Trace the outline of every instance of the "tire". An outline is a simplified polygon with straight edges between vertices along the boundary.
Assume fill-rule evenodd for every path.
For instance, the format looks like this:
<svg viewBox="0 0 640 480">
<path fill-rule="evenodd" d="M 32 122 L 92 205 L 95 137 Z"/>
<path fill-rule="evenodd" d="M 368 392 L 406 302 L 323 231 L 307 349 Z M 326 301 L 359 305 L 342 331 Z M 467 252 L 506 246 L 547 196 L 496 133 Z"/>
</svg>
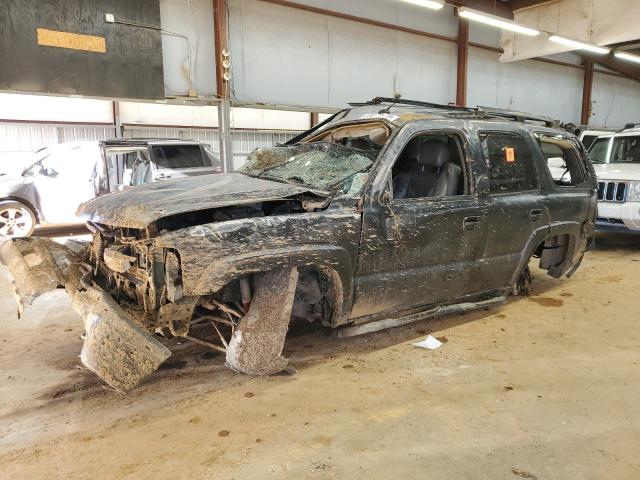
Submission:
<svg viewBox="0 0 640 480">
<path fill-rule="evenodd" d="M 0 239 L 17 238 L 30 236 L 36 227 L 37 221 L 36 216 L 30 208 L 22 203 L 17 201 L 2 201 L 0 204 Z"/>
</svg>

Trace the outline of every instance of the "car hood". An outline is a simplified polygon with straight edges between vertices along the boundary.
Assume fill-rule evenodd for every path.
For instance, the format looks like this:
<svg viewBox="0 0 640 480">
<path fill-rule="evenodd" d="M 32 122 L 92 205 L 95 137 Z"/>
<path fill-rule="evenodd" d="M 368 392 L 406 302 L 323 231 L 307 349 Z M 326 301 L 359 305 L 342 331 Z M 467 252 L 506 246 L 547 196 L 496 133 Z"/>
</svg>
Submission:
<svg viewBox="0 0 640 480">
<path fill-rule="evenodd" d="M 611 164 L 593 164 L 598 180 L 609 180 L 632 181 L 640 181 L 640 163 L 613 163 Z"/>
<path fill-rule="evenodd" d="M 100 197 L 83 204 L 79 208 L 77 214 L 87 221 L 119 227 L 143 228 L 160 219 L 178 214 L 232 205 L 239 205 L 261 201 L 278 200 L 289 196 L 311 191 L 307 187 L 281 183 L 250 177 L 242 174 L 232 173 L 230 174 L 214 174 L 167 180 L 134 187 Z"/>
</svg>

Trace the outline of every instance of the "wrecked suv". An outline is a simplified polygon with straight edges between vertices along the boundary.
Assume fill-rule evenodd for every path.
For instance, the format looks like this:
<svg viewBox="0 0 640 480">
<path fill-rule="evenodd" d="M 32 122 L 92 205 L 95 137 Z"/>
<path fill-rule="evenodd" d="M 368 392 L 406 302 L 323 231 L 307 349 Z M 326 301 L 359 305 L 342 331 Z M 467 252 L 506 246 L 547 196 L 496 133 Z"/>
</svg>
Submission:
<svg viewBox="0 0 640 480">
<path fill-rule="evenodd" d="M 42 238 L 15 239 L 1 244 L 0 258 L 13 273 L 20 308 L 45 291 L 64 285 L 87 328 L 81 362 L 121 393 L 136 386 L 170 356 L 167 339 L 179 336 L 224 352 L 229 368 L 252 375 L 274 374 L 287 366 L 282 350 L 290 321 L 303 320 L 337 328 L 340 336 L 356 335 L 450 312 L 461 312 L 503 302 L 507 294 L 528 289 L 529 261 L 534 256 L 554 278 L 572 274 L 577 269 L 593 235 L 597 192 L 594 171 L 580 142 L 550 119 L 485 108 L 472 109 L 379 98 L 337 113 L 322 124 L 277 147 L 255 150 L 239 172 L 169 180 L 101 197 L 84 204 L 79 211 L 94 233 L 90 246 L 64 246 Z M 562 156 L 571 175 L 554 182 L 547 161 Z"/>
</svg>

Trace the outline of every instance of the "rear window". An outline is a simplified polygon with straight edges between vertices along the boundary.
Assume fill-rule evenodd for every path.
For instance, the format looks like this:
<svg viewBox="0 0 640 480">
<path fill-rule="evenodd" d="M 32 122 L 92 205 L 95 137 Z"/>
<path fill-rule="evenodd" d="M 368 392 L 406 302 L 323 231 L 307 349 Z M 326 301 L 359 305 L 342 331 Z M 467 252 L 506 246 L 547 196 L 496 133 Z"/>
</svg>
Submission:
<svg viewBox="0 0 640 480">
<path fill-rule="evenodd" d="M 152 147 L 155 161 L 158 168 L 177 169 L 205 167 L 210 165 L 206 164 L 202 151 L 199 145 L 157 145 Z"/>
</svg>

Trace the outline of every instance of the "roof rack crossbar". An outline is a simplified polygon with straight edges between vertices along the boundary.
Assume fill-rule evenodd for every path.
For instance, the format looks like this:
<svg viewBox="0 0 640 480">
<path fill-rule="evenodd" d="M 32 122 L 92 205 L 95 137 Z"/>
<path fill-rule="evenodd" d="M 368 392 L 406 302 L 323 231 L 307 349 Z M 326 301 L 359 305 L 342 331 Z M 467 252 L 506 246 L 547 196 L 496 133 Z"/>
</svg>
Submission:
<svg viewBox="0 0 640 480">
<path fill-rule="evenodd" d="M 421 106 L 437 109 L 470 111 L 471 112 L 477 109 L 455 105 L 447 105 L 428 102 L 400 98 L 382 97 L 375 97 L 369 102 L 354 104 L 349 104 L 353 106 L 374 105 L 384 103 Z"/>
<path fill-rule="evenodd" d="M 494 107 L 479 106 L 478 109 L 485 112 L 486 114 L 505 118 L 509 118 L 522 123 L 529 121 L 543 122 L 548 127 L 552 127 L 560 125 L 561 122 L 550 117 L 543 116 L 526 113 L 512 110 L 496 108 Z"/>
</svg>

